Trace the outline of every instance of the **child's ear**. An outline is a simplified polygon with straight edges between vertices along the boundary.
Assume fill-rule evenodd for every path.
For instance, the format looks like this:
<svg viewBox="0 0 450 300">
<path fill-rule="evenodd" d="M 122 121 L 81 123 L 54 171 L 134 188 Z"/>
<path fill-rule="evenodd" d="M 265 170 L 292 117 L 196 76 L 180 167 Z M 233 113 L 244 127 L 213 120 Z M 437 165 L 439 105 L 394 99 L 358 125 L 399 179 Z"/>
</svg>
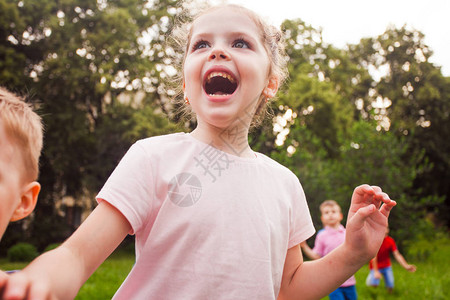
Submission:
<svg viewBox="0 0 450 300">
<path fill-rule="evenodd" d="M 24 218 L 30 214 L 34 209 L 36 205 L 38 197 L 41 187 L 39 183 L 34 181 L 25 186 L 23 192 L 21 196 L 21 200 L 14 212 L 12 216 L 10 221 L 17 221 Z"/>
<path fill-rule="evenodd" d="M 267 85 L 263 92 L 264 96 L 265 96 L 268 98 L 273 98 L 276 94 L 278 90 L 279 84 L 278 78 L 274 76 L 273 76 L 271 77 L 270 77 Z"/>
</svg>

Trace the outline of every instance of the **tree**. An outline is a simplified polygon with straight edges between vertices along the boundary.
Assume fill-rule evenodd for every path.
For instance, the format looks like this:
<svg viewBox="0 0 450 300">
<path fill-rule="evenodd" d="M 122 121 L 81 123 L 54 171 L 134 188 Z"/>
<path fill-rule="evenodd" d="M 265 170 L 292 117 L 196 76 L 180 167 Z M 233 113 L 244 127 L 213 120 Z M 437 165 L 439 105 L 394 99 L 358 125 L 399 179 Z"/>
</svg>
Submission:
<svg viewBox="0 0 450 300">
<path fill-rule="evenodd" d="M 287 110 L 292 109 L 295 115 L 301 119 L 297 122 L 305 122 L 308 128 L 314 131 L 315 135 L 321 138 L 330 156 L 336 156 L 339 151 L 339 135 L 345 136 L 353 121 L 363 118 L 369 112 L 363 112 L 359 102 L 367 102 L 369 97 L 369 91 L 373 81 L 367 69 L 363 67 L 349 55 L 348 51 L 336 48 L 323 42 L 321 31 L 313 28 L 300 20 L 287 20 L 282 24 L 287 42 L 286 50 L 289 57 L 289 70 L 291 75 L 288 91 L 280 97 L 281 106 Z M 278 112 L 279 116 L 285 112 Z"/>
<path fill-rule="evenodd" d="M 385 33 L 375 38 L 363 39 L 360 44 L 351 46 L 349 51 L 352 58 L 367 69 L 371 68 L 378 77 L 378 81 L 374 83 L 371 92 L 372 100 L 366 103 L 367 110 L 373 110 L 378 113 L 378 118 L 382 114 L 387 121 L 387 127 L 398 135 L 408 137 L 404 140 L 411 146 L 408 152 L 414 154 L 423 149 L 425 153 L 422 161 L 418 161 L 417 167 L 420 171 L 410 192 L 414 195 L 418 193 L 425 199 L 436 198 L 446 199 L 442 206 L 433 201 L 429 201 L 428 210 L 439 212 L 440 218 L 446 220 L 447 225 L 450 225 L 449 213 L 450 209 L 450 188 L 447 181 L 450 176 L 450 161 L 448 155 L 450 148 L 450 142 L 446 137 L 450 132 L 450 111 L 449 78 L 444 77 L 438 68 L 428 61 L 433 52 L 425 43 L 423 34 L 414 30 L 410 30 L 405 26 L 401 28 L 388 28 Z M 376 102 L 384 104 L 381 108 L 373 107 Z M 428 168 L 419 168 L 425 164 Z"/>
<path fill-rule="evenodd" d="M 0 83 L 15 91 L 29 91 L 43 118 L 46 130 L 40 172 L 40 180 L 43 186 L 35 215 L 36 219 L 29 227 L 32 232 L 30 236 L 43 238 L 51 231 L 54 235 L 35 243 L 41 247 L 54 240 L 63 237 L 74 228 L 55 230 L 64 227 L 54 203 L 63 196 L 81 197 L 90 196 L 96 192 L 132 142 L 137 138 L 172 131 L 173 127 L 157 107 L 164 101 L 161 78 L 164 68 L 164 36 L 168 31 L 175 12 L 176 1 L 112 0 L 105 1 L 69 0 L 62 1 L 38 0 L 22 1 L 0 0 L 0 56 L 1 60 Z M 124 97 L 128 93 L 132 96 Z"/>
<path fill-rule="evenodd" d="M 339 198 L 344 208 L 354 187 L 364 182 L 379 184 L 399 201 L 400 205 L 409 209 L 410 216 L 399 213 L 393 219 L 399 231 L 406 232 L 411 220 L 417 220 L 424 217 L 424 212 L 440 207 L 439 202 L 447 192 L 444 182 L 448 175 L 448 168 L 444 157 L 448 150 L 448 141 L 441 137 L 448 127 L 448 87 L 438 68 L 427 62 L 431 52 L 423 42 L 423 35 L 418 32 L 410 32 L 404 28 L 399 30 L 390 29 L 378 38 L 364 39 L 357 45 L 349 45 L 347 50 L 338 50 L 322 42 L 321 32 L 310 27 L 300 20 L 283 22 L 287 39 L 287 51 L 290 57 L 291 77 L 287 91 L 281 95 L 274 122 L 278 133 L 280 147 L 274 149 L 272 156 L 286 165 L 297 174 L 302 181 L 313 212 L 325 198 Z M 430 130 L 434 125 L 445 126 L 442 132 Z M 353 149 L 359 145 L 364 145 L 363 149 Z M 426 177 L 431 175 L 435 176 L 431 181 Z M 410 93 L 417 93 L 412 100 Z M 394 70 L 383 74 L 382 70 Z M 411 81 L 421 84 L 412 86 Z"/>
</svg>

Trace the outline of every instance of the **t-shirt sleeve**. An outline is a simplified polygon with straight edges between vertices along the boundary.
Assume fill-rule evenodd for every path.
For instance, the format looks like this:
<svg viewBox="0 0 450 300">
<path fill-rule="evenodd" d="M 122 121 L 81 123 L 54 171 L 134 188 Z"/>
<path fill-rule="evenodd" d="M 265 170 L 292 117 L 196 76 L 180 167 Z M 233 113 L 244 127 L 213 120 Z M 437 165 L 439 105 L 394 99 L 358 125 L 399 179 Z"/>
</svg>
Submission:
<svg viewBox="0 0 450 300">
<path fill-rule="evenodd" d="M 139 143 L 135 143 L 130 148 L 110 176 L 96 197 L 97 202 L 106 201 L 117 209 L 123 214 L 130 224 L 132 228 L 130 234 L 134 234 L 141 229 L 151 209 L 152 201 L 154 192 L 152 182 L 152 171 L 150 159 L 143 148 Z"/>
<path fill-rule="evenodd" d="M 293 184 L 294 196 L 291 215 L 291 227 L 288 248 L 293 247 L 306 240 L 313 235 L 315 231 L 306 199 L 303 189 L 299 181 L 294 174 L 295 180 Z"/>
<path fill-rule="evenodd" d="M 394 239 L 392 238 L 390 239 L 391 245 L 391 251 L 393 252 L 397 250 L 397 247 Z"/>
<path fill-rule="evenodd" d="M 323 240 L 322 235 L 320 230 L 316 236 L 316 237 L 314 245 L 313 251 L 322 257 L 323 255 L 324 257 L 324 251 L 325 253 L 324 246 L 325 246 Z"/>
</svg>

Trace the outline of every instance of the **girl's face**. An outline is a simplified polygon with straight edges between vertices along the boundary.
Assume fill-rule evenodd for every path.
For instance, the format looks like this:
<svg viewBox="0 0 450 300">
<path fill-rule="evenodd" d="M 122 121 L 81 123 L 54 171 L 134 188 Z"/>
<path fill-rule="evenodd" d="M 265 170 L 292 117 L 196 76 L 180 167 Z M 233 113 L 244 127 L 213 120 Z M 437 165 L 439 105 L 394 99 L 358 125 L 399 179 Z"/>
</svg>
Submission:
<svg viewBox="0 0 450 300">
<path fill-rule="evenodd" d="M 268 77 L 270 65 L 269 59 L 260 38 L 260 30 L 252 19 L 243 12 L 229 7 L 225 7 L 205 14 L 194 21 L 184 65 L 184 91 L 196 115 L 199 126 L 207 124 L 220 128 L 226 128 L 236 121 L 249 126 L 262 92 L 269 93 L 275 93 L 266 89 L 270 82 Z"/>
</svg>

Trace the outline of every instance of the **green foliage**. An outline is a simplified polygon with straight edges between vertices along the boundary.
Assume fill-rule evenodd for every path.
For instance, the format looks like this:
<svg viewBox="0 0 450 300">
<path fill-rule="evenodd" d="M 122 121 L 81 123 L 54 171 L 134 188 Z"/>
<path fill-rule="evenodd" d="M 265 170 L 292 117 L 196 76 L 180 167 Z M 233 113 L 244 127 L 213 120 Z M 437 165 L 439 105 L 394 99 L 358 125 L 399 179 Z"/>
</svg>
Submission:
<svg viewBox="0 0 450 300">
<path fill-rule="evenodd" d="M 338 199 L 345 210 L 348 206 L 351 193 L 356 185 L 363 183 L 379 185 L 400 204 L 391 217 L 391 222 L 398 230 L 398 234 L 406 239 L 412 237 L 410 228 L 430 211 L 448 222 L 450 190 L 446 180 L 449 176 L 448 154 L 450 143 L 445 137 L 449 128 L 450 98 L 448 92 L 448 78 L 443 77 L 439 69 L 427 61 L 432 52 L 424 42 L 422 33 L 413 30 L 390 28 L 377 38 L 364 39 L 357 45 L 349 45 L 347 51 L 336 49 L 322 42 L 321 32 L 299 20 L 287 20 L 283 23 L 290 62 L 291 79 L 287 91 L 280 95 L 280 103 L 274 122 L 283 126 L 278 132 L 288 131 L 282 146 L 272 148 L 272 156 L 293 170 L 301 180 L 313 211 L 326 198 Z M 281 120 L 290 109 L 293 117 L 287 120 Z"/>
<path fill-rule="evenodd" d="M 299 75 L 317 79 L 322 82 L 327 82 L 332 88 L 333 93 L 339 96 L 339 106 L 346 109 L 344 114 L 339 114 L 339 118 L 352 118 L 357 119 L 361 118 L 361 111 L 354 105 L 357 100 L 367 101 L 369 90 L 372 86 L 373 80 L 367 69 L 351 56 L 348 51 L 337 49 L 330 45 L 325 44 L 322 39 L 322 34 L 320 30 L 315 29 L 301 20 L 287 20 L 282 24 L 287 42 L 286 50 L 290 60 L 289 71 L 293 79 L 290 85 L 294 83 L 301 83 L 302 79 L 294 79 Z"/>
<path fill-rule="evenodd" d="M 350 138 L 343 142 L 340 151 L 340 157 L 332 163 L 333 182 L 336 187 L 335 193 L 340 194 L 348 194 L 358 184 L 370 182 L 370 184 L 380 186 L 387 191 L 392 199 L 400 199 L 405 191 L 410 188 L 415 177 L 415 167 L 416 163 L 415 159 L 419 159 L 421 157 L 413 156 L 409 157 L 410 161 L 404 161 L 402 158 L 408 150 L 408 146 L 403 139 L 400 139 L 391 132 L 381 131 L 377 131 L 374 124 L 363 121 L 359 121 L 354 124 L 350 131 Z"/>
<path fill-rule="evenodd" d="M 406 136 L 409 140 L 410 152 L 415 153 L 424 150 L 422 160 L 418 162 L 417 169 L 426 163 L 431 167 L 422 169 L 417 175 L 413 188 L 415 195 L 425 199 L 432 195 L 433 199 L 444 197 L 445 201 L 438 204 L 430 204 L 429 210 L 437 210 L 440 218 L 446 220 L 447 227 L 450 223 L 450 186 L 447 181 L 450 176 L 450 162 L 448 154 L 450 150 L 450 139 L 444 138 L 450 134 L 450 97 L 449 78 L 442 75 L 439 68 L 428 61 L 433 52 L 425 43 L 423 34 L 405 26 L 401 28 L 388 28 L 386 32 L 375 38 L 364 39 L 357 45 L 350 45 L 349 55 L 362 66 L 366 68 L 371 67 L 378 72 L 379 80 L 372 83 L 371 95 L 365 105 L 364 111 L 374 111 L 373 118 L 379 118 L 382 114 L 390 119 L 390 131 L 394 132 L 399 136 Z M 374 107 L 373 102 L 378 100 L 390 103 L 386 108 Z"/>
<path fill-rule="evenodd" d="M 400 237 L 406 239 L 412 236 L 410 229 L 422 216 L 422 212 L 426 205 L 421 205 L 419 199 L 415 199 L 408 195 L 407 191 L 412 187 L 416 174 L 416 167 L 421 158 L 420 154 L 408 156 L 408 144 L 391 132 L 381 131 L 376 131 L 376 124 L 361 120 L 354 123 L 352 127 L 348 129 L 347 137 L 341 137 L 338 142 L 339 148 L 338 156 L 330 157 L 327 150 L 321 142 L 321 138 L 316 136 L 307 126 L 296 127 L 290 134 L 286 142 L 292 145 L 291 139 L 297 141 L 296 151 L 291 155 L 286 155 L 287 150 L 284 145 L 272 153 L 272 157 L 292 170 L 299 178 L 304 188 L 316 227 L 321 228 L 319 209 L 320 203 L 327 199 L 334 199 L 340 204 L 344 212 L 348 211 L 352 194 L 355 187 L 364 183 L 381 186 L 389 195 L 399 203 L 390 216 L 391 227 L 401 230 L 406 234 Z"/>
<path fill-rule="evenodd" d="M 329 156 L 336 156 L 339 151 L 338 143 L 339 141 L 339 134 L 344 134 L 351 123 L 352 111 L 347 102 L 344 102 L 340 95 L 336 93 L 331 83 L 320 81 L 316 78 L 299 73 L 293 79 L 288 91 L 285 95 L 280 96 L 280 102 L 285 106 L 285 110 L 291 109 L 296 113 L 297 117 L 293 123 L 288 127 L 292 132 L 297 130 L 298 127 L 306 126 L 321 142 L 321 146 L 326 150 Z M 296 142 L 301 142 L 297 138 Z"/>
<path fill-rule="evenodd" d="M 66 224 L 63 213 L 55 208 L 55 202 L 66 196 L 77 198 L 88 197 L 97 192 L 121 157 L 132 143 L 138 138 L 174 131 L 174 126 L 167 121 L 162 111 L 154 108 L 164 106 L 166 99 L 161 78 L 163 68 L 170 60 L 165 59 L 164 38 L 173 17 L 168 11 L 176 5 L 176 1 L 166 0 L 148 2 L 144 0 L 82 1 L 69 0 L 61 2 L 46 0 L 15 1 L 0 0 L 0 84 L 14 91 L 29 92 L 32 96 L 30 100 L 37 106 L 45 124 L 44 148 L 41 158 L 40 181 L 43 188 L 35 211 L 35 218 L 25 235 L 20 225 L 16 227 L 22 236 L 29 235 L 40 249 L 49 243 L 61 241 L 75 229 Z M 7 245 L 16 242 L 5 235 Z"/>
<path fill-rule="evenodd" d="M 436 231 L 430 223 L 422 220 L 422 224 L 418 224 L 418 232 L 415 236 L 413 240 L 410 240 L 405 243 L 407 256 L 411 260 L 424 262 L 430 260 L 435 260 L 434 263 L 438 263 L 439 262 L 433 258 L 437 255 L 432 256 L 434 253 L 439 252 L 440 249 L 446 249 L 450 251 L 450 246 L 448 234 L 440 231 Z"/>
<path fill-rule="evenodd" d="M 14 262 L 26 262 L 30 261 L 39 255 L 38 254 L 36 247 L 31 244 L 23 242 L 21 242 L 9 248 L 7 255 L 9 261 Z"/>
<path fill-rule="evenodd" d="M 425 44 L 423 33 L 406 28 L 389 28 L 380 36 L 363 39 L 357 44 L 340 50 L 323 42 L 321 31 L 298 19 L 282 22 L 289 62 L 290 80 L 281 91 L 271 118 L 251 133 L 250 142 L 253 149 L 268 154 L 292 170 L 300 179 L 306 192 L 314 220 L 318 226 L 318 204 L 328 198 L 336 199 L 346 210 L 353 188 L 362 183 L 378 184 L 400 203 L 392 214 L 391 225 L 402 240 L 412 237 L 411 228 L 431 212 L 449 225 L 450 199 L 449 171 L 450 133 L 450 78 L 444 77 L 438 68 L 428 61 L 433 51 Z M 44 0 L 0 0 L 0 84 L 18 92 L 32 94 L 30 101 L 38 107 L 46 128 L 39 180 L 43 186 L 32 223 L 18 222 L 9 227 L 2 241 L 3 245 L 9 246 L 26 237 L 41 250 L 48 244 L 64 240 L 75 228 L 68 224 L 63 213 L 55 208 L 55 202 L 64 196 L 89 197 L 96 193 L 132 143 L 141 138 L 182 130 L 167 119 L 176 107 L 169 101 L 170 87 L 162 80 L 168 78 L 166 66 L 172 66 L 179 53 L 172 53 L 165 42 L 176 14 L 180 12 L 179 1 L 169 0 L 56 1 Z"/>
</svg>

